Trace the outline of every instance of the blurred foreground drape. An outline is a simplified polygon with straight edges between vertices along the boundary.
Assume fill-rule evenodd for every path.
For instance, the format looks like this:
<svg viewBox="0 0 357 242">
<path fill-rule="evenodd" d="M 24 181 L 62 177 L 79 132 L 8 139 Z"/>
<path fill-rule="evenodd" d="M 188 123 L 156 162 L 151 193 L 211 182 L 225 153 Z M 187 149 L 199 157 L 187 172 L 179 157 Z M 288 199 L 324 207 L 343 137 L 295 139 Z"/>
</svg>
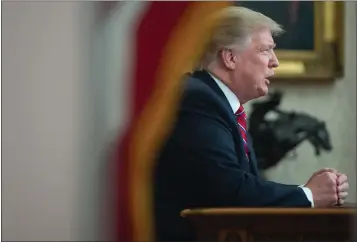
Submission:
<svg viewBox="0 0 357 242">
<path fill-rule="evenodd" d="M 153 213 L 153 186 L 152 177 L 155 164 L 155 156 L 166 135 L 170 130 L 171 125 L 175 118 L 175 112 L 181 90 L 181 78 L 184 73 L 193 69 L 195 63 L 201 55 L 210 30 L 211 24 L 203 20 L 215 11 L 232 4 L 228 2 L 185 2 L 149 2 L 146 10 L 142 12 L 136 25 L 133 25 L 135 34 L 133 41 L 135 45 L 134 60 L 130 68 L 130 90 L 128 94 L 130 109 L 128 126 L 123 136 L 118 137 L 112 164 L 110 168 L 114 175 L 115 180 L 111 183 L 110 187 L 115 194 L 116 200 L 112 210 L 115 214 L 115 226 L 116 241 L 155 241 L 154 229 L 155 219 Z"/>
</svg>

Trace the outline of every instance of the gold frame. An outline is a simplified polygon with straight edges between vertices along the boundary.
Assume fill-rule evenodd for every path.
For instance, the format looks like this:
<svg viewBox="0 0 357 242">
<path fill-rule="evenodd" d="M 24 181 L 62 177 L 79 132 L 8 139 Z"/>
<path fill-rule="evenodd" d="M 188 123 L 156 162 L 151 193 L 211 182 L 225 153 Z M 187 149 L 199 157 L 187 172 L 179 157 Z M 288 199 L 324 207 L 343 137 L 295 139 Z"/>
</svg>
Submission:
<svg viewBox="0 0 357 242">
<path fill-rule="evenodd" d="M 344 2 L 340 1 L 332 1 L 324 2 L 314 1 L 314 27 L 315 31 L 314 36 L 314 42 L 315 46 L 313 51 L 297 50 L 276 50 L 276 54 L 279 60 L 280 65 L 276 69 L 276 73 L 273 79 L 284 80 L 299 80 L 297 81 L 306 80 L 334 80 L 343 75 L 344 44 Z"/>
</svg>

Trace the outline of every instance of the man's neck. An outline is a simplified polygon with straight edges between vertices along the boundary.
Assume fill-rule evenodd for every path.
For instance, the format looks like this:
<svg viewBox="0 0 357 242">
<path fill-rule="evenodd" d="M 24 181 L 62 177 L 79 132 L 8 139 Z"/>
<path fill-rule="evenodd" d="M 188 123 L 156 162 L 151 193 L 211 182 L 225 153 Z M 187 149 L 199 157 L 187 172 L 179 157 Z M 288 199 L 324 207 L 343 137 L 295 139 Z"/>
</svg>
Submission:
<svg viewBox="0 0 357 242">
<path fill-rule="evenodd" d="M 224 72 L 221 68 L 220 69 L 215 62 L 212 63 L 206 67 L 202 68 L 218 79 L 228 87 L 230 87 L 230 83 L 231 83 L 229 75 L 225 70 Z"/>
<path fill-rule="evenodd" d="M 232 109 L 233 113 L 236 113 L 240 105 L 239 99 L 237 97 L 229 88 L 226 84 L 225 84 L 217 77 L 208 71 L 206 70 L 208 73 L 213 79 L 224 94 Z"/>
</svg>

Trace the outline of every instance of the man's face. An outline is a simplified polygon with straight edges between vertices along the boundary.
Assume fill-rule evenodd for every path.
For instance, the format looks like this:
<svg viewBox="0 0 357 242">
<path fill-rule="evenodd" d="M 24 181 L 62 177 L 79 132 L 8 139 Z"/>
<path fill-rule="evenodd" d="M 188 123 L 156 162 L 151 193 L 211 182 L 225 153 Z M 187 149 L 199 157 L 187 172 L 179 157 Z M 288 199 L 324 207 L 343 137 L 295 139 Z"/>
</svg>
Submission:
<svg viewBox="0 0 357 242">
<path fill-rule="evenodd" d="M 278 67 L 278 61 L 274 51 L 275 44 L 269 29 L 262 29 L 253 34 L 250 43 L 245 49 L 237 53 L 235 69 L 231 73 L 232 81 L 231 85 L 240 100 L 243 103 L 253 99 L 258 98 L 267 94 L 269 81 L 268 78 L 274 75 L 274 68 Z"/>
</svg>

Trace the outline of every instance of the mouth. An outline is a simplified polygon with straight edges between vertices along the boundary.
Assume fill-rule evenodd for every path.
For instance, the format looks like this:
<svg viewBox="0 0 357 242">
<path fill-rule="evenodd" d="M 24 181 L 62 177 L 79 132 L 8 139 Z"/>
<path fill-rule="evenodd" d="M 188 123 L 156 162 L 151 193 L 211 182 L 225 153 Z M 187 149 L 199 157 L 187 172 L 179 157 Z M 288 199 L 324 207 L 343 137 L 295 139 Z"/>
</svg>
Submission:
<svg viewBox="0 0 357 242">
<path fill-rule="evenodd" d="M 265 81 L 266 85 L 270 84 L 269 78 L 270 78 L 275 74 L 273 73 L 271 74 L 270 74 L 265 77 Z"/>
</svg>

